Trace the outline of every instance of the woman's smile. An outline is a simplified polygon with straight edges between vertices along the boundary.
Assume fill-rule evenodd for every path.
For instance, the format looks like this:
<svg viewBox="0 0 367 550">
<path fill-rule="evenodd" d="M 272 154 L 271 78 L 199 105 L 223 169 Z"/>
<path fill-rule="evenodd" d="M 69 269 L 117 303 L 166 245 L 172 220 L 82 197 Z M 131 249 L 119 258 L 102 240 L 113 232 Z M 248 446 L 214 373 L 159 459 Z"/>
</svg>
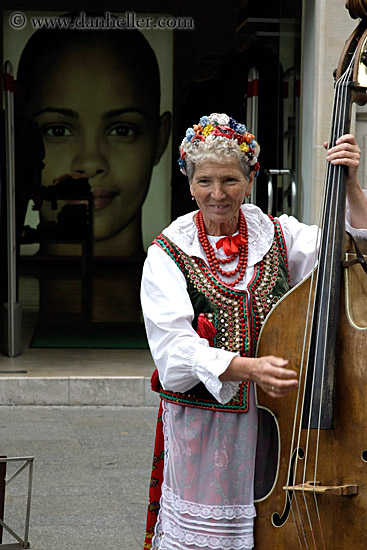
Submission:
<svg viewBox="0 0 367 550">
<path fill-rule="evenodd" d="M 226 208 L 228 208 L 229 204 L 216 205 L 214 204 L 212 205 L 208 205 L 211 207 L 218 210 L 222 210 Z"/>
</svg>

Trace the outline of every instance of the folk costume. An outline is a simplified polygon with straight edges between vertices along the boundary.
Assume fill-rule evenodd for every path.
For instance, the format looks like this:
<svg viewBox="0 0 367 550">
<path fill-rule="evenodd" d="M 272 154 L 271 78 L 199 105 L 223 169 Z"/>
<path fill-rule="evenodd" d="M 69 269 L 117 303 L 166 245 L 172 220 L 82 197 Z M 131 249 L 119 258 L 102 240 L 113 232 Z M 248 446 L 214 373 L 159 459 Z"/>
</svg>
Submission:
<svg viewBox="0 0 367 550">
<path fill-rule="evenodd" d="M 199 240 L 193 212 L 179 218 L 163 231 L 149 250 L 142 281 L 142 302 L 148 337 L 153 357 L 158 370 L 161 388 L 162 406 L 158 428 L 163 427 L 164 449 L 156 449 L 152 481 L 152 494 L 161 495 L 160 503 L 153 497 L 150 502 L 150 518 L 145 548 L 160 548 L 252 548 L 255 510 L 253 502 L 253 482 L 257 429 L 257 414 L 252 385 L 248 383 L 220 382 L 218 378 L 226 369 L 235 354 L 253 356 L 259 331 L 267 313 L 283 294 L 307 275 L 313 267 L 316 228 L 306 226 L 287 216 L 273 221 L 254 205 L 243 205 L 242 210 L 248 226 L 248 260 L 244 278 L 232 289 L 222 283 L 208 271 L 205 253 Z M 208 236 L 214 247 L 221 237 Z M 224 248 L 219 248 L 218 255 L 225 258 Z M 163 475 L 162 488 L 159 474 L 159 469 Z M 153 534 L 154 520 L 159 517 Z"/>
<path fill-rule="evenodd" d="M 254 357 L 259 332 L 267 314 L 288 290 L 308 275 L 314 266 L 317 227 L 305 225 L 286 215 L 273 220 L 253 204 L 241 205 L 237 232 L 232 235 L 216 236 L 206 235 L 201 211 L 192 212 L 177 219 L 160 234 L 149 249 L 143 271 L 141 298 L 148 339 L 157 370 L 152 379 L 152 387 L 161 394 L 161 405 L 159 410 L 150 490 L 145 548 L 156 550 L 241 550 L 253 548 L 254 498 L 254 477 L 258 422 L 253 383 L 218 380 L 236 355 Z M 220 142 L 229 142 L 228 149 L 238 147 L 254 173 L 258 170 L 258 144 L 244 126 L 224 115 L 202 117 L 199 124 L 188 130 L 181 145 L 180 168 L 186 174 L 187 152 Z"/>
</svg>

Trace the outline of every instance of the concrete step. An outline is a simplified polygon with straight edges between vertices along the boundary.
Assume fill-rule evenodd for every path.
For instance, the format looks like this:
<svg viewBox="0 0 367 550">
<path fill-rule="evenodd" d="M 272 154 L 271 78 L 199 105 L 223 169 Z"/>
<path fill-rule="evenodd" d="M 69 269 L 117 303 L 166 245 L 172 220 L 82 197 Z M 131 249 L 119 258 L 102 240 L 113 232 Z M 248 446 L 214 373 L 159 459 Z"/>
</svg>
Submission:
<svg viewBox="0 0 367 550">
<path fill-rule="evenodd" d="M 38 405 L 51 406 L 64 405 L 78 406 L 82 405 L 99 406 L 159 406 L 159 396 L 150 389 L 150 377 L 138 376 L 46 376 L 0 376 L 0 405 Z"/>
<path fill-rule="evenodd" d="M 0 352 L 0 405 L 41 405 L 56 406 L 60 405 L 121 406 L 156 406 L 159 402 L 159 396 L 150 390 L 150 378 L 155 368 L 149 349 L 105 349 L 31 348 L 30 344 L 38 316 L 25 311 L 22 344 L 22 353 L 15 357 L 8 357 Z"/>
</svg>

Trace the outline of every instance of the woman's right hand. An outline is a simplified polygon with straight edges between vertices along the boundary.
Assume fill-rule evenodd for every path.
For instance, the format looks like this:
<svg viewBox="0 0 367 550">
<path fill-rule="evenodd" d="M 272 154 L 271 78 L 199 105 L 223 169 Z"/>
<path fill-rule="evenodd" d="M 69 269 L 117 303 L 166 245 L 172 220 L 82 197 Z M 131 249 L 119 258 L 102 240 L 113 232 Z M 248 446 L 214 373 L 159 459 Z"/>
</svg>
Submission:
<svg viewBox="0 0 367 550">
<path fill-rule="evenodd" d="M 251 381 L 256 383 L 266 393 L 275 398 L 283 397 L 298 387 L 297 371 L 286 368 L 288 364 L 288 360 L 279 357 L 271 356 L 266 356 L 258 358 L 251 358 L 236 356 L 232 360 L 226 370 L 218 377 L 222 382 L 227 381 Z"/>
</svg>

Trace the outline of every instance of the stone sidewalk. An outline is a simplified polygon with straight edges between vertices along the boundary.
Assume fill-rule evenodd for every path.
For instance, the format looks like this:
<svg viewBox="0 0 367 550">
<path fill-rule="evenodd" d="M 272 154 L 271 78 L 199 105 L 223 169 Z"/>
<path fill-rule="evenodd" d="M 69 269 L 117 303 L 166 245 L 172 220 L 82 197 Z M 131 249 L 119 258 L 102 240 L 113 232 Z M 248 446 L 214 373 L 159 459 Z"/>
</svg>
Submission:
<svg viewBox="0 0 367 550">
<path fill-rule="evenodd" d="M 29 541 L 33 550 L 142 550 L 144 535 L 149 482 L 157 411 L 157 407 L 32 406 L 0 406 L 0 454 L 10 456 L 35 456 Z M 25 494 L 27 475 L 23 473 L 8 486 L 5 508 L 5 519 L 10 526 L 21 531 L 21 520 L 25 512 Z M 6 534 L 3 542 L 16 542 Z M 15 470 L 13 465 L 7 471 Z"/>
</svg>

